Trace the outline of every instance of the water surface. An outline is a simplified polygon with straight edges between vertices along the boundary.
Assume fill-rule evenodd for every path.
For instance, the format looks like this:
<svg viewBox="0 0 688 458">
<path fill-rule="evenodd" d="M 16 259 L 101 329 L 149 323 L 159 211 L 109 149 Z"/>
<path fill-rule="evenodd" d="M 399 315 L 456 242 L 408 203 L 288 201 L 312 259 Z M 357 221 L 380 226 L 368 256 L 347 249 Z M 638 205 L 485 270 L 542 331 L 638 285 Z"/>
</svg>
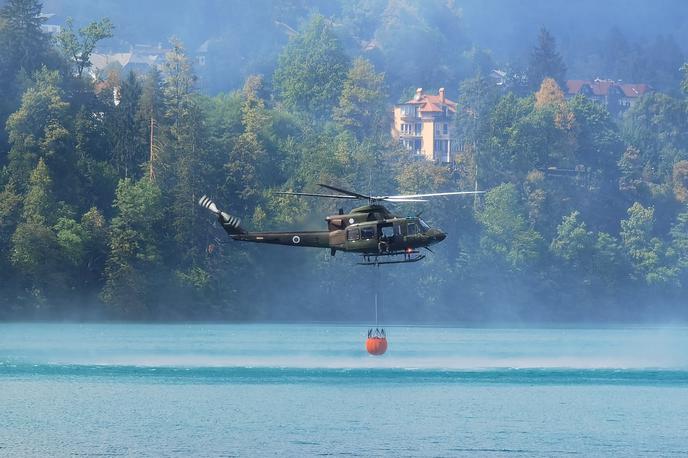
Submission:
<svg viewBox="0 0 688 458">
<path fill-rule="evenodd" d="M 556 455 L 605 456 L 688 455 L 688 329 L 680 327 L 657 328 L 643 327 L 595 329 L 488 329 L 399 327 L 387 328 L 390 344 L 388 354 L 375 358 L 364 353 L 365 326 L 266 325 L 0 324 L 0 455 L 15 456 L 266 456 L 342 455 L 371 456 L 551 456 Z"/>
</svg>

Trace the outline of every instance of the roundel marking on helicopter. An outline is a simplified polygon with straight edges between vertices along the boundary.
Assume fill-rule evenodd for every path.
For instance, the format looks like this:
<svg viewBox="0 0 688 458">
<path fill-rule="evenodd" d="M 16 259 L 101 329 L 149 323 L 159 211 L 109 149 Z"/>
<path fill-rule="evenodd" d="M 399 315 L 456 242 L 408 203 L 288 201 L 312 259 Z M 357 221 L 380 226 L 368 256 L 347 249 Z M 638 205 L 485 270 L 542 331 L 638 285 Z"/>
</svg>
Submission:
<svg viewBox="0 0 688 458">
<path fill-rule="evenodd" d="M 355 220 L 354 218 L 350 218 L 349 220 L 349 224 L 354 224 Z"/>
<path fill-rule="evenodd" d="M 293 236 L 292 240 L 294 244 L 299 244 L 301 240 L 299 236 L 298 235 L 294 235 L 296 236 Z"/>
</svg>

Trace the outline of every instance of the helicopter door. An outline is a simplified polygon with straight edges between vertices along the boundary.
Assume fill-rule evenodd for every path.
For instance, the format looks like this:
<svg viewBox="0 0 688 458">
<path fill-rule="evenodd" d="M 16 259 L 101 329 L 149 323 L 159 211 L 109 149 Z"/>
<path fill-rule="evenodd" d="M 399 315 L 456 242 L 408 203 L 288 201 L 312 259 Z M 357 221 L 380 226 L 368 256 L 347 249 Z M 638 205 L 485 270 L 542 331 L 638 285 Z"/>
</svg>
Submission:
<svg viewBox="0 0 688 458">
<path fill-rule="evenodd" d="M 381 224 L 379 229 L 380 235 L 380 239 L 383 241 L 388 241 L 388 242 L 393 240 L 395 235 L 395 228 L 392 223 L 388 223 L 384 224 Z"/>
</svg>

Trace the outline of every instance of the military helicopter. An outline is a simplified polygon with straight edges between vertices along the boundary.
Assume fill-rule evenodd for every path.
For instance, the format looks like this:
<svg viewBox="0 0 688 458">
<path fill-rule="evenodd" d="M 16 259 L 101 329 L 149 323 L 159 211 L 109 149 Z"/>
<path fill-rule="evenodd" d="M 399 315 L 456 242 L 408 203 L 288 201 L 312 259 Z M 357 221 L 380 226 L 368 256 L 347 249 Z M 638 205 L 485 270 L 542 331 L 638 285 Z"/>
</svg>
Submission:
<svg viewBox="0 0 688 458">
<path fill-rule="evenodd" d="M 485 191 L 466 191 L 405 195 L 371 196 L 323 184 L 318 185 L 339 194 L 325 194 L 298 192 L 277 192 L 283 195 L 339 199 L 368 200 L 368 205 L 355 208 L 346 213 L 340 208 L 338 214 L 326 217 L 328 231 L 251 232 L 242 227 L 240 219 L 220 210 L 212 200 L 204 195 L 199 201 L 199 205 L 214 213 L 230 238 L 237 241 L 274 244 L 306 247 L 329 248 L 333 257 L 337 251 L 359 253 L 363 259 L 360 265 L 371 265 L 392 264 L 416 262 L 424 259 L 425 255 L 420 253 L 421 247 L 431 251 L 429 246 L 441 242 L 447 235 L 437 228 L 432 228 L 418 216 L 412 217 L 403 217 L 394 215 L 379 202 L 397 203 L 414 202 L 425 202 L 432 197 L 482 194 Z"/>
</svg>

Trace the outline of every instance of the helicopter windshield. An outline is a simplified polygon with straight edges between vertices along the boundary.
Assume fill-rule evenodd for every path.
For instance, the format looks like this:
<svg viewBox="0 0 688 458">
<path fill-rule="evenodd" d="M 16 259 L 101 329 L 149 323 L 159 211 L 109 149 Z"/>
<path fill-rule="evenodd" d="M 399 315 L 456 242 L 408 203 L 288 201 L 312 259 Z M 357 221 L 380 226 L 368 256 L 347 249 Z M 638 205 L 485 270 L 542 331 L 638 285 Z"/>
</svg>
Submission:
<svg viewBox="0 0 688 458">
<path fill-rule="evenodd" d="M 418 221 L 421 227 L 421 232 L 427 232 L 430 228 L 430 226 L 421 219 L 419 217 Z"/>
</svg>

